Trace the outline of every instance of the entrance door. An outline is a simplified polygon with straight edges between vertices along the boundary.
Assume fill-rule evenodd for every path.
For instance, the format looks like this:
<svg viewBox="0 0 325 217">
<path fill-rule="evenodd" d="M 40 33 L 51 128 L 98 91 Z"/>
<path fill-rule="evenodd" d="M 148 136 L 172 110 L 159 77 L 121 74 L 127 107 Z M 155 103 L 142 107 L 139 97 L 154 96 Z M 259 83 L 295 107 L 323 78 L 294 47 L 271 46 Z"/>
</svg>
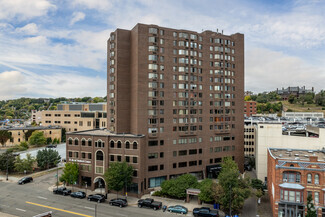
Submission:
<svg viewBox="0 0 325 217">
<path fill-rule="evenodd" d="M 292 208 L 288 207 L 287 210 L 287 215 L 285 216 L 290 217 L 296 217 L 295 214 L 295 208 Z"/>
</svg>

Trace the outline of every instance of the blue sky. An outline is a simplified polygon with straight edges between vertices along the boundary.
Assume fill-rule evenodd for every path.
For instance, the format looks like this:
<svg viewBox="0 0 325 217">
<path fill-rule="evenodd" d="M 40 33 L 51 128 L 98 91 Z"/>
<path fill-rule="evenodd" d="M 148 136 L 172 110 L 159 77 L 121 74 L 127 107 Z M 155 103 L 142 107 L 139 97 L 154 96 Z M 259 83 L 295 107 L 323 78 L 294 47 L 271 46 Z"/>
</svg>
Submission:
<svg viewBox="0 0 325 217">
<path fill-rule="evenodd" d="M 325 2 L 320 0 L 245 0 L 164 0 L 158 1 L 150 0 L 16 0 L 0 0 L 0 100 L 23 97 L 61 97 L 106 96 L 106 42 L 110 33 L 117 28 L 131 29 L 137 23 L 155 24 L 166 27 L 193 30 L 198 32 L 209 29 L 214 31 L 218 29 L 228 35 L 238 32 L 245 34 L 245 89 L 255 92 L 269 91 L 288 86 L 304 86 L 308 88 L 315 87 L 317 92 L 324 88 L 325 72 Z"/>
</svg>

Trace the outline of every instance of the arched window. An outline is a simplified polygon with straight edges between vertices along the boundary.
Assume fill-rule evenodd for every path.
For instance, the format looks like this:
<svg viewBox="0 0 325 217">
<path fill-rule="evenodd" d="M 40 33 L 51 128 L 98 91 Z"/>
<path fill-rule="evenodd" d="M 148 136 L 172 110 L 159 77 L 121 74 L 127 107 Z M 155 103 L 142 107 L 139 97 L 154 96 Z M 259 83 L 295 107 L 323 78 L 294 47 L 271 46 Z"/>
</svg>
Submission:
<svg viewBox="0 0 325 217">
<path fill-rule="evenodd" d="M 130 143 L 127 141 L 125 145 L 126 150 L 127 149 L 130 149 Z"/>
<path fill-rule="evenodd" d="M 314 181 L 314 182 L 317 186 L 319 183 L 319 175 L 317 174 L 315 174 Z"/>
<path fill-rule="evenodd" d="M 78 139 L 75 139 L 74 144 L 77 145 L 78 145 L 78 141 L 79 143 Z"/>
<path fill-rule="evenodd" d="M 135 141 L 133 144 L 133 149 L 137 149 L 137 143 Z"/>
<path fill-rule="evenodd" d="M 85 139 L 82 139 L 82 146 L 85 146 L 86 144 L 86 143 Z"/>
<path fill-rule="evenodd" d="M 68 143 L 70 145 L 72 145 L 72 140 L 73 142 L 72 138 L 69 138 Z"/>
<path fill-rule="evenodd" d="M 312 183 L 312 175 L 311 174 L 307 174 L 307 183 Z"/>
<path fill-rule="evenodd" d="M 286 171 L 284 172 L 283 173 L 283 182 L 298 183 L 302 182 L 301 181 L 301 174 L 300 172 L 292 171 Z"/>
<path fill-rule="evenodd" d="M 92 146 L 92 140 L 88 140 L 88 146 Z"/>
<path fill-rule="evenodd" d="M 101 151 L 97 151 L 96 156 L 96 160 L 99 161 L 103 161 L 104 157 L 103 159 L 103 152 Z"/>
<path fill-rule="evenodd" d="M 114 141 L 111 141 L 110 144 L 110 148 L 114 148 Z"/>
<path fill-rule="evenodd" d="M 122 142 L 118 141 L 117 146 L 117 148 L 121 148 L 121 143 Z"/>
</svg>

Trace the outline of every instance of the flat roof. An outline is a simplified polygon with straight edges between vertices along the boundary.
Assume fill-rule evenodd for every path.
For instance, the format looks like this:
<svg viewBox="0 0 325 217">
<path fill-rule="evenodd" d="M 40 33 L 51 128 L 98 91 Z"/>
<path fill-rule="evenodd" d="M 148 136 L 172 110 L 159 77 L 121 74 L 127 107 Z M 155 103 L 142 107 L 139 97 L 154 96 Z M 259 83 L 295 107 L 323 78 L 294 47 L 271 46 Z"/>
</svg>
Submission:
<svg viewBox="0 0 325 217">
<path fill-rule="evenodd" d="M 82 131 L 68 132 L 65 134 L 70 135 L 80 135 L 97 136 L 107 136 L 124 137 L 135 137 L 140 138 L 145 136 L 141 134 L 139 135 L 137 135 L 128 133 L 122 134 L 124 133 L 118 133 L 120 134 L 110 132 L 110 131 L 105 128 L 106 129 L 98 129 Z"/>
<path fill-rule="evenodd" d="M 286 149 L 272 148 L 268 148 L 269 151 L 273 158 L 284 160 L 301 161 L 310 161 L 310 156 L 318 157 L 318 161 L 323 162 L 325 162 L 325 149 L 323 152 L 323 150 L 303 149 Z"/>
<path fill-rule="evenodd" d="M 54 129 L 61 129 L 61 126 L 33 126 L 17 127 L 8 127 L 4 126 L 6 127 L 1 127 L 0 130 L 39 130 Z"/>
</svg>

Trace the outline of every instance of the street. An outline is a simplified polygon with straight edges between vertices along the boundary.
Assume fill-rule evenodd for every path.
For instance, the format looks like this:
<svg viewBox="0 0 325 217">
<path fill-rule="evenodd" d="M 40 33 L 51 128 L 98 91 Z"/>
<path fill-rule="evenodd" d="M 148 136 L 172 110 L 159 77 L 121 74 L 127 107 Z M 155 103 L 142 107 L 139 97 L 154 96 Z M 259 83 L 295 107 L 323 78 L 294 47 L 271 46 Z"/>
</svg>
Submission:
<svg viewBox="0 0 325 217">
<path fill-rule="evenodd" d="M 16 183 L 0 182 L 0 212 L 7 213 L 18 216 L 27 217 L 31 217 L 35 215 L 49 211 L 52 211 L 52 215 L 56 217 L 66 217 L 79 216 L 90 217 L 95 216 L 95 208 L 96 204 L 95 202 L 91 202 L 85 199 L 80 199 L 72 198 L 69 196 L 54 195 L 48 188 L 55 183 L 56 178 L 55 176 L 55 172 L 39 177 L 35 178 L 34 182 L 23 185 L 19 185 Z M 121 208 L 109 205 L 107 202 L 97 204 L 97 217 L 123 217 L 132 216 L 136 217 L 167 216 L 178 216 L 175 214 L 160 211 L 154 211 L 150 209 L 142 208 L 141 209 L 137 207 L 135 201 L 132 205 L 129 201 L 129 206 L 125 208 Z M 191 217 L 191 214 L 187 215 Z"/>
</svg>

